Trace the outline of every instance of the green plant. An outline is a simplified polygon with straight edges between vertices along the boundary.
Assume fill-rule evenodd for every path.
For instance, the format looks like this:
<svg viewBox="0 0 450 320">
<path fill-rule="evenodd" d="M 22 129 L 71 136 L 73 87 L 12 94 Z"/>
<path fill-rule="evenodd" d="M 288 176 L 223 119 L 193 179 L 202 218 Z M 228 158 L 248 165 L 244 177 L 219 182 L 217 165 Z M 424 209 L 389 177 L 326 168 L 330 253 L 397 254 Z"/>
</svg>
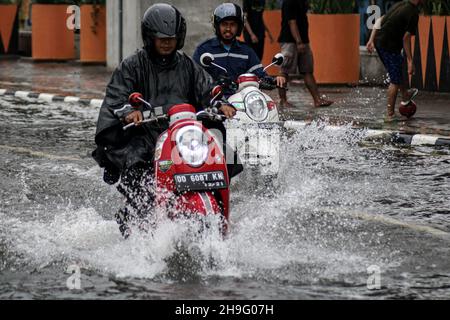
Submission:
<svg viewBox="0 0 450 320">
<path fill-rule="evenodd" d="M 450 0 L 429 0 L 425 2 L 424 7 L 424 13 L 427 15 L 450 15 Z"/>
<path fill-rule="evenodd" d="M 0 4 L 18 4 L 18 0 L 0 0 Z"/>
<path fill-rule="evenodd" d="M 311 12 L 317 14 L 343 14 L 354 13 L 356 5 L 355 0 L 311 0 L 309 1 Z"/>
</svg>

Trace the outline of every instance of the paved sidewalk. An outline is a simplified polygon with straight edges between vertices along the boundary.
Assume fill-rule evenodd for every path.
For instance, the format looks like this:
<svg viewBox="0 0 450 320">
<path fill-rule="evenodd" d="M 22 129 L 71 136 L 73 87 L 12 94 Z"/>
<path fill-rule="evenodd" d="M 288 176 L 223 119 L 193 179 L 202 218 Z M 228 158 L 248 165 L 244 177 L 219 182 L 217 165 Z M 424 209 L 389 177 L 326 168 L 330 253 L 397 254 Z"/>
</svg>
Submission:
<svg viewBox="0 0 450 320">
<path fill-rule="evenodd" d="M 415 134 L 429 134 L 441 136 L 450 136 L 450 94 L 437 93 L 421 91 L 415 101 L 418 107 L 416 115 L 410 120 L 399 116 L 400 121 L 386 124 L 384 120 L 386 105 L 386 88 L 362 86 L 357 87 L 337 86 L 320 86 L 320 92 L 336 103 L 330 107 L 322 108 L 314 108 L 312 98 L 303 83 L 298 83 L 288 91 L 288 97 L 296 108 L 281 110 L 287 120 L 301 120 L 305 121 L 326 120 L 334 124 L 353 123 L 354 126 L 380 130 L 389 130 Z M 271 92 L 271 97 L 278 99 L 277 92 Z"/>
<path fill-rule="evenodd" d="M 305 121 L 326 120 L 334 124 L 352 123 L 356 126 L 379 130 L 389 130 L 414 134 L 425 134 L 450 137 L 450 94 L 421 92 L 417 98 L 418 111 L 414 119 L 388 124 L 384 123 L 385 98 L 386 88 L 374 87 L 320 86 L 321 93 L 337 102 L 331 107 L 317 109 L 313 107 L 311 97 L 301 81 L 296 81 L 290 88 L 288 95 L 291 101 L 297 107 L 286 110 L 281 110 L 282 116 L 287 120 Z M 78 63 L 36 63 L 28 59 L 20 59 L 18 60 L 0 60 L 0 89 L 6 89 L 10 91 L 28 91 L 38 93 L 46 93 L 64 96 L 73 96 L 88 99 L 103 99 L 105 88 L 113 72 L 102 66 L 96 66 L 82 65 Z M 275 90 L 269 94 L 277 101 L 278 97 Z"/>
</svg>

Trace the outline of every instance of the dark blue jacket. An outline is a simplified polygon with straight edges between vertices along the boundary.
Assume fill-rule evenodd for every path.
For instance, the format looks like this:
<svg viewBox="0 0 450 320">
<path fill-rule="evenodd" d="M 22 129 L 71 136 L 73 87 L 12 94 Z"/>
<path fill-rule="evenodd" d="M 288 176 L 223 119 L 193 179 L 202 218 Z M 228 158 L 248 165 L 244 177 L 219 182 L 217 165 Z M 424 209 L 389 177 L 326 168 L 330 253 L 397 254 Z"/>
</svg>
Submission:
<svg viewBox="0 0 450 320">
<path fill-rule="evenodd" d="M 256 74 L 259 78 L 263 78 L 267 77 L 260 60 L 257 56 L 253 49 L 244 43 L 237 40 L 232 43 L 231 48 L 229 52 L 224 48 L 220 40 L 216 37 L 215 37 L 204 42 L 198 46 L 193 56 L 194 61 L 200 64 L 200 58 L 202 54 L 208 52 L 214 55 L 215 59 L 214 63 L 215 63 L 228 70 L 228 76 L 232 81 L 236 81 L 241 74 L 250 73 Z M 219 80 L 221 76 L 227 76 L 227 74 L 222 70 L 214 66 L 209 67 L 205 67 L 206 71 L 212 76 L 215 81 Z"/>
</svg>

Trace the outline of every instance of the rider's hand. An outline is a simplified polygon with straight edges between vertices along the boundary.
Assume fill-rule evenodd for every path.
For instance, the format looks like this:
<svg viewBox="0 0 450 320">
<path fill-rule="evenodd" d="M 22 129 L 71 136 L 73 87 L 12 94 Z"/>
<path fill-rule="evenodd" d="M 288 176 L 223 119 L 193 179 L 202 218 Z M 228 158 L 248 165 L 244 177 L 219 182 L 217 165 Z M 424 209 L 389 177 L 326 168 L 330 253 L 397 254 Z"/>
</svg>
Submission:
<svg viewBox="0 0 450 320">
<path fill-rule="evenodd" d="M 256 43 L 260 42 L 259 41 L 258 37 L 254 34 L 253 35 L 252 33 L 251 38 L 252 43 L 256 44 Z"/>
<path fill-rule="evenodd" d="M 282 76 L 277 76 L 276 80 L 277 84 L 277 87 L 284 88 L 286 84 L 287 80 L 286 77 Z"/>
<path fill-rule="evenodd" d="M 236 109 L 233 107 L 227 104 L 224 104 L 218 109 L 229 119 L 233 118 L 236 114 Z"/>
<path fill-rule="evenodd" d="M 141 125 L 141 124 L 143 120 L 143 116 L 141 112 L 142 111 L 134 111 L 125 117 L 124 122 L 127 124 L 133 123 L 137 126 Z"/>
</svg>

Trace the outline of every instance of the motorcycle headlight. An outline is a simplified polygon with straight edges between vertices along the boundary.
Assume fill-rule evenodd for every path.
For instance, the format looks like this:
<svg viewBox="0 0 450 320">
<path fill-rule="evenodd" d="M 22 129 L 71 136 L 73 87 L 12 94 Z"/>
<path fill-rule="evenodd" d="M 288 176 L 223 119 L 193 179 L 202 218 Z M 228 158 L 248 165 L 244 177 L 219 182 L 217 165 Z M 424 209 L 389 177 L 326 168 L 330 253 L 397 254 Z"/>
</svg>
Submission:
<svg viewBox="0 0 450 320">
<path fill-rule="evenodd" d="M 265 121 L 267 119 L 269 112 L 267 105 L 267 102 L 265 98 L 261 93 L 257 92 L 250 92 L 245 98 L 245 102 L 246 112 L 249 117 L 253 120 L 259 122 Z"/>
<path fill-rule="evenodd" d="M 184 161 L 189 165 L 194 167 L 198 167 L 204 164 L 207 158 L 208 154 L 208 141 L 206 136 L 200 127 L 192 126 L 187 126 L 179 129 L 176 135 L 176 141 L 177 147 Z"/>
</svg>

